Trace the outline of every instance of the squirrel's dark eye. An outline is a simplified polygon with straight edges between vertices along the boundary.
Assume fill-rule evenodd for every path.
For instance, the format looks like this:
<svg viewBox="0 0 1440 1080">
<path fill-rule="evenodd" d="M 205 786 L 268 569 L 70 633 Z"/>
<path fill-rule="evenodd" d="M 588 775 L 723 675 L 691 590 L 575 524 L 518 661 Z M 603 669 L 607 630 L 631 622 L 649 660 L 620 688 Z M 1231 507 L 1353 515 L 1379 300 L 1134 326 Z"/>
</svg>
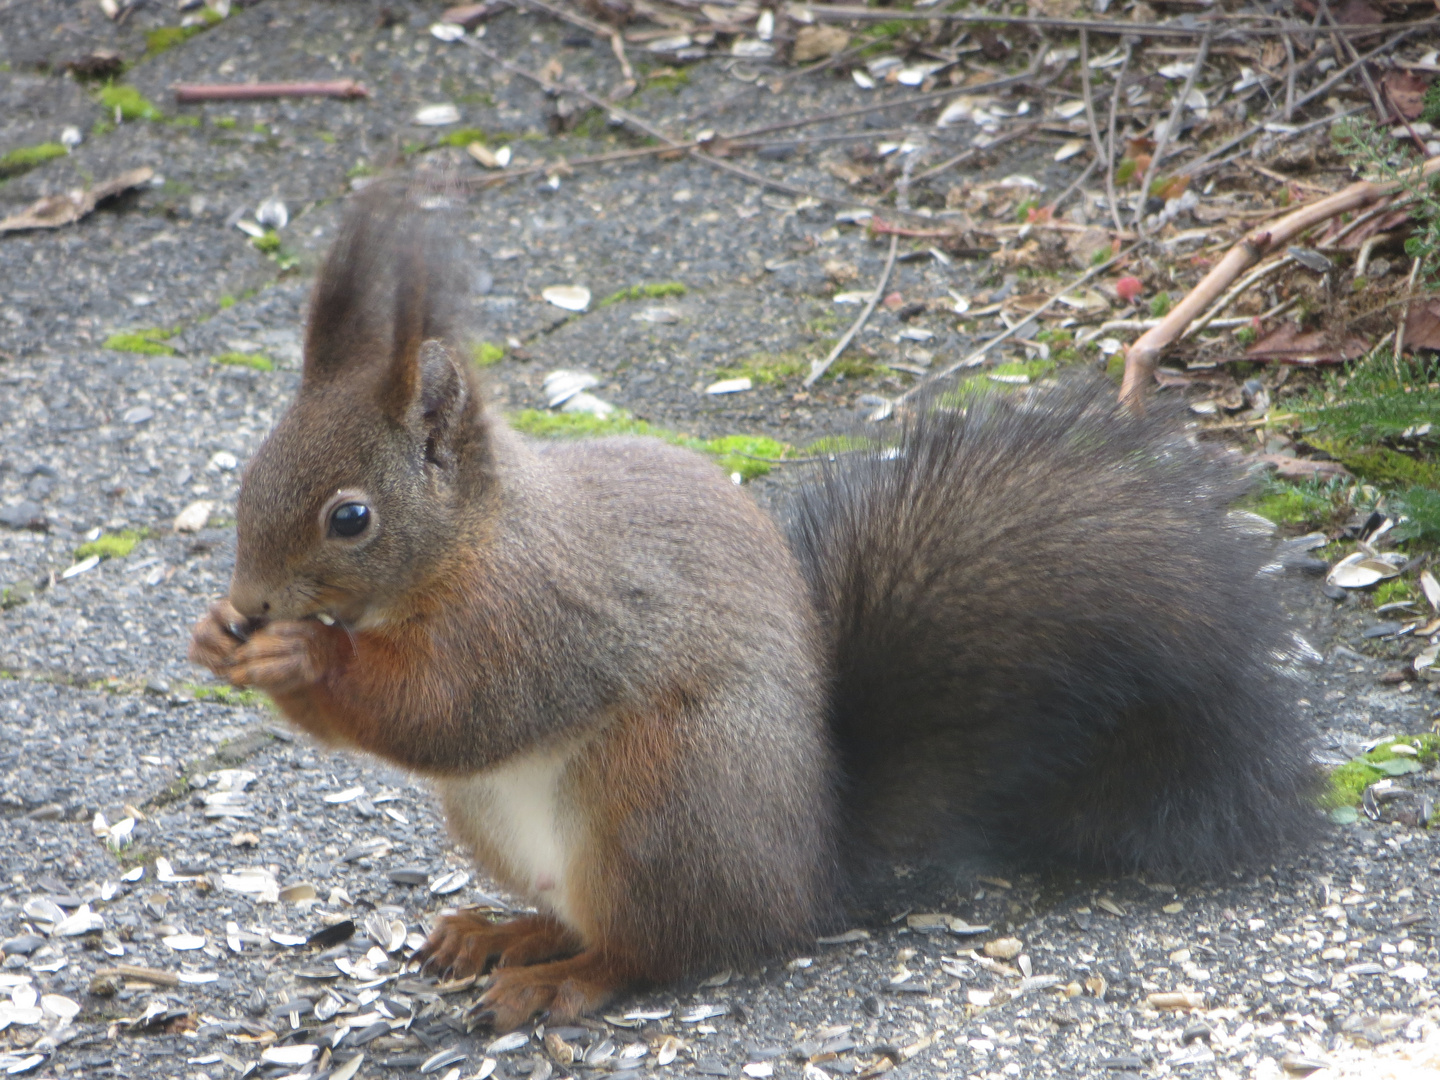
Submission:
<svg viewBox="0 0 1440 1080">
<path fill-rule="evenodd" d="M 330 529 L 333 534 L 341 537 L 352 538 L 361 534 L 369 525 L 371 516 L 369 508 L 364 504 L 356 502 L 347 502 L 335 508 L 330 517 Z"/>
</svg>

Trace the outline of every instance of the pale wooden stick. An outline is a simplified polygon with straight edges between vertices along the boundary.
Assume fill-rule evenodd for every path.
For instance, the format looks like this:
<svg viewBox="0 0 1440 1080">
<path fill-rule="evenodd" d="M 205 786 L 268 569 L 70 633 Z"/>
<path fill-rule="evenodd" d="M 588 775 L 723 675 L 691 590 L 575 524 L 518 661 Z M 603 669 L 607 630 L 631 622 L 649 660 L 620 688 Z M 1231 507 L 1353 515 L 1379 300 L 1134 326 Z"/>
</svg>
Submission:
<svg viewBox="0 0 1440 1080">
<path fill-rule="evenodd" d="M 328 97 L 351 99 L 368 97 L 368 90 L 353 79 L 325 82 L 254 83 L 232 84 L 174 84 L 171 88 L 178 104 L 206 101 L 232 101 L 300 97 Z"/>
<path fill-rule="evenodd" d="M 1265 229 L 1242 238 L 1168 314 L 1159 325 L 1142 335 L 1128 350 L 1119 401 L 1138 407 L 1143 406 L 1143 396 L 1153 378 L 1161 354 L 1238 276 L 1270 252 L 1288 245 L 1307 230 L 1339 214 L 1356 209 L 1396 192 L 1401 186 L 1399 181 L 1385 183 L 1361 181 L 1284 216 Z M 1420 174 L 1422 178 L 1440 171 L 1440 156 L 1423 163 Z"/>
<path fill-rule="evenodd" d="M 811 370 L 801 385 L 807 388 L 813 385 L 829 368 L 848 346 L 855 336 L 871 316 L 882 297 L 897 258 L 899 235 L 893 232 L 887 260 L 876 288 L 867 305 L 861 314 L 824 360 L 812 362 Z"/>
</svg>

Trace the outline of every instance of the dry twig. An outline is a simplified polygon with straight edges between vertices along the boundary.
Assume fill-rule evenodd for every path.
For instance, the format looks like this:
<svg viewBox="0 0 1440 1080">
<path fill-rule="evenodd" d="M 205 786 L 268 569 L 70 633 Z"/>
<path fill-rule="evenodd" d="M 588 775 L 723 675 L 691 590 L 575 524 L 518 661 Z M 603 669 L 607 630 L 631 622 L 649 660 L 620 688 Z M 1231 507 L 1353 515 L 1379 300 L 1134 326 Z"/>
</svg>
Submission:
<svg viewBox="0 0 1440 1080">
<path fill-rule="evenodd" d="M 1346 78 L 1365 62 L 1391 49 L 1415 30 L 1415 26 L 1407 26 L 1375 49 L 1337 71 L 1328 78 L 1295 101 L 1293 106 L 1297 109 L 1320 97 Z M 1187 163 L 1179 172 L 1183 175 L 1196 176 L 1201 168 L 1245 142 L 1265 129 L 1267 121 L 1263 121 L 1252 126 L 1220 146 Z M 1337 117 L 1332 115 L 1296 130 L 1293 134 L 1324 124 L 1332 123 Z"/>
<path fill-rule="evenodd" d="M 823 361 L 812 362 L 811 369 L 801 385 L 807 388 L 811 387 L 841 355 L 856 335 L 869 319 L 883 296 L 897 257 L 899 236 L 892 233 L 887 260 L 874 292 L 862 313 L 846 332 Z"/>
<path fill-rule="evenodd" d="M 929 375 L 897 397 L 894 403 L 897 407 L 906 400 L 938 380 L 945 378 L 964 368 L 977 366 L 994 347 L 1017 336 L 1021 330 L 1058 302 L 1061 297 L 1086 284 L 1129 256 L 1135 249 L 1135 244 L 1103 262 L 1090 268 L 1057 292 L 1013 326 L 993 337 L 961 359 Z"/>
<path fill-rule="evenodd" d="M 1124 80 L 1134 48 L 1126 41 L 1124 56 L 1117 76 L 1110 107 L 1108 122 L 1108 135 L 1106 147 L 1107 176 L 1106 174 L 1107 198 L 1118 233 L 1123 230 L 1118 199 L 1115 186 L 1116 130 L 1119 102 L 1123 88 Z M 1139 202 L 1142 208 L 1145 200 L 1143 191 Z"/>
<path fill-rule="evenodd" d="M 1184 110 L 1209 52 L 1211 37 L 1207 34 L 1201 41 L 1198 52 L 1181 91 L 1174 101 L 1169 119 L 1157 134 L 1155 147 L 1141 182 L 1140 193 L 1133 220 L 1134 227 L 1139 235 L 1144 235 L 1143 220 L 1152 182 L 1173 134 L 1178 130 Z"/>
<path fill-rule="evenodd" d="M 1400 368 L 1400 364 L 1404 348 L 1405 331 L 1417 280 L 1423 261 L 1417 256 L 1413 262 L 1412 269 L 1407 281 L 1403 305 L 1395 332 L 1395 345 L 1392 355 L 1396 377 L 1403 383 Z"/>
<path fill-rule="evenodd" d="M 1076 19 L 991 12 L 950 12 L 925 9 L 911 11 L 892 8 L 871 8 L 834 4 L 796 7 L 796 13 L 818 21 L 933 21 L 990 26 L 995 25 L 1025 25 L 1041 30 L 1090 31 L 1109 35 L 1194 38 L 1213 33 L 1221 37 L 1247 38 L 1296 34 L 1320 35 L 1335 30 L 1351 32 L 1376 32 L 1375 24 L 1338 24 L 1328 28 L 1299 26 L 1288 23 L 1277 26 L 1256 25 L 1248 19 L 1264 19 L 1268 16 L 1212 16 L 1185 22 L 1153 23 Z M 1388 25 L 1412 29 L 1435 26 L 1434 19 Z"/>
<path fill-rule="evenodd" d="M 210 101 L 232 101 L 300 97 L 326 97 L 352 99 L 368 97 L 368 89 L 352 79 L 324 82 L 294 82 L 227 84 L 173 84 L 171 88 L 177 103 L 182 104 Z"/>
<path fill-rule="evenodd" d="M 1079 38 L 1081 82 L 1086 115 L 1097 162 L 1104 161 L 1106 166 L 1107 199 L 1117 233 L 1123 229 L 1116 203 L 1114 183 L 1113 156 L 1106 153 L 1106 147 L 1100 132 L 1093 101 L 1089 62 L 1088 31 L 1082 28 Z"/>
<path fill-rule="evenodd" d="M 1237 243 L 1166 316 L 1158 326 L 1142 335 L 1128 350 L 1119 400 L 1138 406 L 1143 404 L 1143 395 L 1152 379 L 1161 354 L 1197 315 L 1203 311 L 1242 273 L 1270 252 L 1284 247 L 1311 228 L 1339 214 L 1358 209 L 1398 191 L 1401 183 L 1362 181 L 1288 214 L 1261 231 L 1250 234 Z M 1440 156 L 1424 162 L 1420 175 L 1425 178 L 1440 171 Z"/>
</svg>

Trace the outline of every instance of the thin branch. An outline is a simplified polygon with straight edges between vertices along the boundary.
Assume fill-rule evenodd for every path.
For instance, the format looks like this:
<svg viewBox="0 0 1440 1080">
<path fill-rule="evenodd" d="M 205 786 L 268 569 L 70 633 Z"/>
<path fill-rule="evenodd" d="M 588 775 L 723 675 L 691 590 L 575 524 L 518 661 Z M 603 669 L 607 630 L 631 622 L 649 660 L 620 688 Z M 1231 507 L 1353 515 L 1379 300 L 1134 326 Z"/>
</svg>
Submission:
<svg viewBox="0 0 1440 1080">
<path fill-rule="evenodd" d="M 1221 37 L 1283 36 L 1290 33 L 1315 35 L 1329 33 L 1328 29 L 1300 25 L 1262 26 L 1234 17 L 1197 18 L 1192 22 L 1151 23 L 1060 18 L 987 12 L 982 13 L 859 7 L 834 4 L 796 6 L 793 10 L 796 15 L 818 21 L 934 21 L 988 26 L 999 25 L 1024 25 L 1043 30 L 1086 31 L 1119 36 L 1196 38 L 1212 32 Z M 1376 32 L 1374 24 L 1340 24 L 1332 29 L 1357 32 Z M 1435 26 L 1432 19 L 1392 25 L 1415 29 Z"/>
<path fill-rule="evenodd" d="M 1052 220 L 1068 197 L 1085 183 L 1098 167 L 1100 158 L 1094 157 L 1080 174 L 1049 204 Z"/>
<path fill-rule="evenodd" d="M 1087 121 L 1093 144 L 1096 162 L 1104 161 L 1106 165 L 1107 198 L 1117 233 L 1123 229 L 1116 204 L 1113 171 L 1113 156 L 1107 154 L 1104 141 L 1101 136 L 1094 106 L 1089 63 L 1088 30 L 1081 29 L 1079 38 L 1081 82 Z"/>
<path fill-rule="evenodd" d="M 1127 41 L 1125 51 L 1112 96 L 1108 120 L 1107 161 L 1107 196 L 1117 232 L 1123 231 L 1118 199 L 1115 186 L 1115 163 L 1117 114 L 1125 77 L 1133 48 Z M 1143 191 L 1140 202 L 1143 210 L 1145 198 Z"/>
<path fill-rule="evenodd" d="M 862 329 L 880 302 L 890 278 L 897 257 L 899 236 L 892 234 L 890 246 L 885 265 L 874 292 L 862 313 L 842 337 L 823 361 L 812 362 L 811 370 L 801 384 L 808 389 L 823 375 L 845 350 L 858 332 Z"/>
<path fill-rule="evenodd" d="M 1378 123 L 1383 125 L 1387 123 L 1387 109 L 1365 65 L 1360 60 L 1358 51 L 1347 35 L 1339 31 L 1335 20 L 1326 0 L 1318 0 L 1318 9 L 1325 22 L 1329 24 L 1337 55 L 1343 51 L 1349 55 L 1352 60 L 1358 63 L 1358 71 L 1376 109 Z"/>
<path fill-rule="evenodd" d="M 1174 132 L 1178 130 L 1184 110 L 1209 52 L 1211 37 L 1208 33 L 1201 41 L 1197 55 L 1180 93 L 1173 105 L 1169 119 L 1157 135 L 1155 148 L 1141 182 L 1141 192 L 1133 219 L 1134 228 L 1140 235 L 1144 236 L 1143 221 L 1151 184 Z"/>
<path fill-rule="evenodd" d="M 1393 36 L 1380 46 L 1337 71 L 1327 79 L 1295 101 L 1295 108 L 1298 109 L 1324 94 L 1346 78 L 1360 65 L 1380 54 L 1391 49 L 1414 31 L 1416 27 L 1410 26 Z M 1199 168 L 1247 141 L 1265 128 L 1267 122 L 1263 121 L 1252 126 L 1242 133 L 1184 166 L 1180 171 L 1182 175 L 1194 176 Z M 1309 126 L 1333 122 L 1333 115 Z"/>
<path fill-rule="evenodd" d="M 1021 136 L 1029 133 L 1039 126 L 1039 121 L 1020 125 L 1016 129 L 1001 135 L 992 142 L 982 147 L 972 147 L 914 176 L 911 182 L 916 183 L 927 180 L 963 162 L 984 152 L 1005 144 Z"/>
<path fill-rule="evenodd" d="M 1242 238 L 1163 319 L 1160 325 L 1142 335 L 1128 350 L 1120 400 L 1139 408 L 1161 354 L 1202 311 L 1241 274 L 1270 252 L 1284 247 L 1311 228 L 1339 214 L 1361 208 L 1400 189 L 1401 181 L 1381 182 L 1362 181 L 1290 213 L 1263 229 Z M 1440 171 L 1440 156 L 1423 163 L 1419 174 L 1422 179 Z"/>
<path fill-rule="evenodd" d="M 340 81 L 225 84 L 172 84 L 171 89 L 178 104 L 212 101 L 234 101 L 302 97 L 325 97 L 352 99 L 369 97 L 368 90 L 360 83 L 349 79 Z"/>
<path fill-rule="evenodd" d="M 1403 354 L 1405 333 L 1416 284 L 1422 264 L 1421 258 L 1415 257 L 1407 283 L 1403 307 L 1395 332 L 1395 345 L 1392 356 L 1397 380 L 1403 384 L 1400 365 Z"/>
<path fill-rule="evenodd" d="M 846 196 L 834 196 L 770 178 L 752 170 L 703 152 L 700 143 L 681 141 L 634 113 L 595 94 L 573 81 L 561 86 L 507 59 L 474 38 L 462 38 L 466 45 L 480 52 L 505 69 L 537 84 L 548 93 L 567 93 L 581 98 L 638 131 L 656 139 L 663 144 L 662 150 L 684 152 L 714 168 L 740 177 L 752 183 L 801 198 L 812 198 L 832 205 L 867 209 L 872 212 L 890 210 L 912 216 L 924 216 L 913 211 L 883 207 L 879 204 Z"/>
<path fill-rule="evenodd" d="M 1129 256 L 1137 245 L 1132 245 L 1102 263 L 1095 265 L 1057 292 L 1032 312 L 1028 314 L 1015 325 L 990 339 L 960 360 L 928 376 L 896 398 L 894 404 L 898 406 L 923 388 L 964 368 L 978 365 L 992 349 L 1003 342 L 1017 336 L 1020 330 L 1053 306 L 1063 296 L 1086 284 Z"/>
<path fill-rule="evenodd" d="M 1297 70 L 1295 47 L 1292 37 L 1287 33 L 1283 39 L 1287 54 L 1286 93 L 1284 115 L 1284 122 L 1291 123 L 1295 107 L 1295 97 Z"/>
<path fill-rule="evenodd" d="M 1209 325 L 1240 296 L 1277 271 L 1291 264 L 1294 260 L 1287 254 L 1283 254 L 1277 259 L 1261 265 L 1243 277 L 1191 325 L 1187 327 L 1181 337 L 1182 339 L 1198 333 Z M 1154 325 L 1158 326 L 1161 324 L 1158 320 Z"/>
</svg>

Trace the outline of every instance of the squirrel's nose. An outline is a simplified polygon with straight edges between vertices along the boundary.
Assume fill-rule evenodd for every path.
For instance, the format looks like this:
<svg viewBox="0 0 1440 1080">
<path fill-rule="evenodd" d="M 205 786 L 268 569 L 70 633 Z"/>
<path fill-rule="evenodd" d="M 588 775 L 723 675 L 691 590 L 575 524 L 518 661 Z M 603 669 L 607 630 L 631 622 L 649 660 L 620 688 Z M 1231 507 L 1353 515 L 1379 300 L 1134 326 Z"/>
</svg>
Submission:
<svg viewBox="0 0 1440 1080">
<path fill-rule="evenodd" d="M 253 627 L 264 623 L 268 619 L 271 607 L 270 601 L 266 599 L 263 590 L 245 582 L 232 580 L 229 598 L 231 605 L 249 621 Z"/>
</svg>

